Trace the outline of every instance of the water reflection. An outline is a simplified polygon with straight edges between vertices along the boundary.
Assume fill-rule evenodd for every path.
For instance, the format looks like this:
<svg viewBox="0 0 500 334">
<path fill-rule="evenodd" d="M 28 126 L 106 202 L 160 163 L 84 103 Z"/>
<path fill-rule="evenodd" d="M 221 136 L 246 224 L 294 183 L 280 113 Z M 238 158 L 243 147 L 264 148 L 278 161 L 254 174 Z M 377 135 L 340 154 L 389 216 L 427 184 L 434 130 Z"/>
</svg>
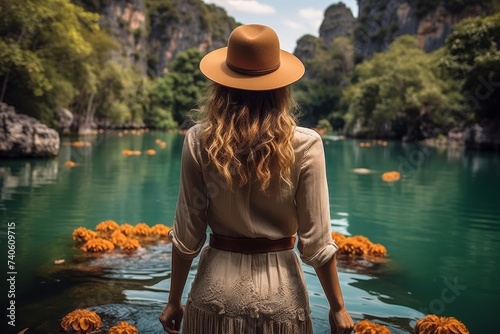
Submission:
<svg viewBox="0 0 500 334">
<path fill-rule="evenodd" d="M 17 188 L 27 188 L 23 192 L 28 190 L 31 188 L 53 183 L 57 180 L 59 172 L 61 167 L 56 159 L 51 159 L 49 160 L 32 161 L 20 160 L 8 161 L 0 167 L 0 200 L 11 200 L 13 194 L 21 191 Z"/>
</svg>

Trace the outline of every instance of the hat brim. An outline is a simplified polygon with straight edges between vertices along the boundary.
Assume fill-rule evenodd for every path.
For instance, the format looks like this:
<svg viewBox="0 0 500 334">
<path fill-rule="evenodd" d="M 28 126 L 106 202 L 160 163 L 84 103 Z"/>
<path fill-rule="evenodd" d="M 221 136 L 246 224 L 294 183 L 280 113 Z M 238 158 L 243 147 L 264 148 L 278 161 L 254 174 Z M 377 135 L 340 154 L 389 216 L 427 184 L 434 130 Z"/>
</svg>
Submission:
<svg viewBox="0 0 500 334">
<path fill-rule="evenodd" d="M 209 79 L 224 86 L 239 89 L 259 91 L 260 90 L 268 90 L 280 88 L 291 84 L 299 80 L 304 74 L 305 68 L 302 62 L 294 55 L 283 50 L 280 50 L 280 65 L 278 69 L 270 73 L 262 75 L 249 75 L 236 72 L 230 69 L 226 64 L 227 47 L 223 47 L 215 50 L 204 56 L 200 62 L 199 66 L 202 73 Z"/>
</svg>

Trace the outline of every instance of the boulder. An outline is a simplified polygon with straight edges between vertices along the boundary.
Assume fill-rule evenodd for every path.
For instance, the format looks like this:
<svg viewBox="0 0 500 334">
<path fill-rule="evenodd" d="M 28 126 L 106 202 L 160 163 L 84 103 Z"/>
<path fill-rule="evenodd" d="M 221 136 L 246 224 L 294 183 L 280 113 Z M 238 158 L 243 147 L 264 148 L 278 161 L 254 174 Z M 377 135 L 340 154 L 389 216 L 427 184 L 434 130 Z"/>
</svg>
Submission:
<svg viewBox="0 0 500 334">
<path fill-rule="evenodd" d="M 59 152 L 60 142 L 60 138 L 57 131 L 48 127 L 32 117 L 22 114 L 16 112 L 14 108 L 4 103 L 0 103 L 0 158 L 45 158 L 57 156 Z"/>
</svg>

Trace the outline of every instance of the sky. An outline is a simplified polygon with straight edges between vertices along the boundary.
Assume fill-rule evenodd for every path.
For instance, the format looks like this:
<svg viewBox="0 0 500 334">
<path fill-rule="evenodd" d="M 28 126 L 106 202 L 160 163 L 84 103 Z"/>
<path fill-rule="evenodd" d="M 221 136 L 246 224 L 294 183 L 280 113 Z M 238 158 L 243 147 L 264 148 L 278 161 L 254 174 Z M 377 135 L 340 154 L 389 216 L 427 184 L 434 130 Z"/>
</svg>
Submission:
<svg viewBox="0 0 500 334">
<path fill-rule="evenodd" d="M 279 37 L 281 48 L 291 53 L 293 52 L 296 46 L 296 41 L 304 35 L 309 34 L 315 36 L 319 36 L 319 28 L 324 17 L 324 12 L 330 5 L 341 2 L 351 9 L 355 18 L 358 14 L 357 0 L 346 0 L 342 1 L 328 0 L 202 0 L 206 3 L 211 3 L 216 5 L 225 9 L 229 16 L 231 16 L 238 22 L 244 24 L 257 23 L 269 26 L 275 30 Z"/>
</svg>

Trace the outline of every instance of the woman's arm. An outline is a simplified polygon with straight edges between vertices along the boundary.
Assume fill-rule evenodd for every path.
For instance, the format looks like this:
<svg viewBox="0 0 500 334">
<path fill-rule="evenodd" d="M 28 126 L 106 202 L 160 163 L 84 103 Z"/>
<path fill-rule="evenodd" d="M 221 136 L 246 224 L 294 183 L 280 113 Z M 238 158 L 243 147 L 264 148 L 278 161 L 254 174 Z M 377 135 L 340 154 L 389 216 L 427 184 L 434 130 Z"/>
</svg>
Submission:
<svg viewBox="0 0 500 334">
<path fill-rule="evenodd" d="M 345 308 L 344 301 L 339 281 L 337 269 L 336 255 L 334 254 L 330 260 L 320 267 L 315 267 L 315 270 L 326 296 L 330 306 L 330 310 L 329 319 L 332 333 L 342 333 L 346 334 L 352 332 L 354 325 L 350 316 Z"/>
<path fill-rule="evenodd" d="M 175 246 L 172 246 L 172 265 L 171 278 L 170 291 L 167 304 L 164 309 L 159 319 L 162 324 L 164 330 L 168 333 L 173 333 L 171 334 L 179 333 L 183 316 L 182 295 L 192 262 L 192 259 L 185 259 L 180 255 Z"/>
</svg>

